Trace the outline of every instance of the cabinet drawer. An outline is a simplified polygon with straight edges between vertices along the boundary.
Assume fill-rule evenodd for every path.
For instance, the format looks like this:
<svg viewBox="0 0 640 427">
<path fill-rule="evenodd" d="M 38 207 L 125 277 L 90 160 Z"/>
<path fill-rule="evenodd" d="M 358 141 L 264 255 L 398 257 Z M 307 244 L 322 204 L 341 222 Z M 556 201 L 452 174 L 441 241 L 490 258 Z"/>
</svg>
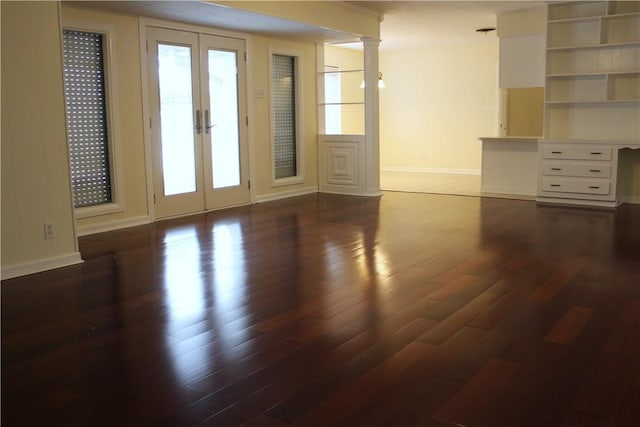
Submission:
<svg viewBox="0 0 640 427">
<path fill-rule="evenodd" d="M 559 178 L 546 178 L 542 180 L 542 190 L 548 192 L 571 193 L 602 195 L 608 195 L 610 192 L 610 182 L 606 181 L 594 181 L 586 180 L 582 181 L 572 180 L 567 180 Z"/>
<path fill-rule="evenodd" d="M 558 176 L 588 177 L 603 178 L 609 178 L 611 175 L 611 164 L 585 163 L 577 163 L 559 162 L 545 161 L 543 165 L 543 175 Z"/>
<path fill-rule="evenodd" d="M 543 146 L 543 157 L 547 159 L 562 159 L 585 160 L 612 160 L 612 149 L 609 147 L 600 147 L 596 146 L 592 147 L 584 146 L 572 146 L 569 144 L 565 145 L 547 145 Z"/>
</svg>

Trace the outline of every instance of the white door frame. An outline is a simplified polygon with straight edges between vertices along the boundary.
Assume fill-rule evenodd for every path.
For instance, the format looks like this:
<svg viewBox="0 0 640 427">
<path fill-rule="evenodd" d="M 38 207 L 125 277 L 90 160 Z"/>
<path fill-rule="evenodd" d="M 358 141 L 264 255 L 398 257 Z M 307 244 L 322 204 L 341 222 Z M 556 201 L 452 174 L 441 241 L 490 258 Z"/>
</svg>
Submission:
<svg viewBox="0 0 640 427">
<path fill-rule="evenodd" d="M 154 27 L 184 31 L 191 31 L 210 35 L 241 39 L 245 41 L 245 51 L 247 56 L 246 67 L 246 86 L 245 95 L 246 109 L 249 124 L 247 128 L 248 150 L 248 160 L 249 180 L 253 181 L 255 174 L 254 145 L 254 130 L 253 126 L 254 104 L 249 101 L 254 90 L 252 75 L 252 40 L 250 34 L 223 30 L 210 27 L 179 23 L 151 18 L 139 17 L 139 29 L 142 94 L 144 147 L 145 153 L 145 170 L 147 193 L 148 216 L 151 222 L 156 222 L 156 215 L 153 197 L 154 192 L 152 158 L 152 135 L 150 131 L 151 109 L 151 102 L 149 98 L 149 85 L 147 57 L 147 27 Z M 249 204 L 256 203 L 255 185 L 252 184 L 249 193 Z"/>
</svg>

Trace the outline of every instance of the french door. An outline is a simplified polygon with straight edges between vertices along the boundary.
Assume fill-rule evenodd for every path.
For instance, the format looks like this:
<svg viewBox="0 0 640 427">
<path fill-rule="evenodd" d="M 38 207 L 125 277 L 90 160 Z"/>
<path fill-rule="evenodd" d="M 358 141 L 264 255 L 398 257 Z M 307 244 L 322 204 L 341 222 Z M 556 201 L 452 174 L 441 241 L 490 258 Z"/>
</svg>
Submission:
<svg viewBox="0 0 640 427">
<path fill-rule="evenodd" d="M 149 27 L 147 31 L 151 119 L 153 185 L 156 218 L 161 218 L 249 203 L 248 152 L 246 118 L 246 76 L 243 40 L 191 32 Z"/>
</svg>

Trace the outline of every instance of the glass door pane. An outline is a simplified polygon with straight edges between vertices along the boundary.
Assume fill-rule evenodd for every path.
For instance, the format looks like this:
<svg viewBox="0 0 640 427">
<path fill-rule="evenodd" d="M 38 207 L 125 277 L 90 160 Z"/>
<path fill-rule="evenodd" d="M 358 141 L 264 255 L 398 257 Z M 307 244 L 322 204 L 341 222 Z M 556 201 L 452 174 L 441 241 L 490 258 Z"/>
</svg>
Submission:
<svg viewBox="0 0 640 427">
<path fill-rule="evenodd" d="M 214 189 L 236 186 L 241 184 L 240 161 L 240 150 L 238 104 L 237 52 L 231 51 L 208 49 L 209 98 L 210 102 L 209 108 L 210 116 L 206 118 L 206 126 L 211 129 L 211 157 Z"/>
<path fill-rule="evenodd" d="M 187 46 L 180 46 L 158 43 L 158 75 L 160 114 L 160 127 L 162 150 L 162 171 L 165 196 L 188 193 L 196 191 L 196 160 L 194 127 L 193 84 L 192 78 L 191 47 Z"/>
<path fill-rule="evenodd" d="M 239 39 L 200 34 L 200 57 L 202 81 L 201 86 L 201 95 L 205 120 L 205 128 L 203 149 L 205 193 L 205 205 L 207 209 L 215 209 L 246 204 L 250 201 L 248 162 L 248 148 L 246 98 L 246 69 L 244 41 Z"/>
</svg>

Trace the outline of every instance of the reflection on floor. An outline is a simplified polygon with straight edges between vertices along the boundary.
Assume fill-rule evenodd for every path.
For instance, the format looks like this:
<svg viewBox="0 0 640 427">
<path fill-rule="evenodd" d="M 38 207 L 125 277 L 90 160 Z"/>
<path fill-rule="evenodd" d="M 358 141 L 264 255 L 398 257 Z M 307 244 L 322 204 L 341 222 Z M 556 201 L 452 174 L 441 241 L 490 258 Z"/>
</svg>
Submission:
<svg viewBox="0 0 640 427">
<path fill-rule="evenodd" d="M 457 195 L 474 196 L 480 196 L 481 176 L 468 174 L 409 172 L 399 172 L 381 171 L 380 177 L 382 190 L 395 191 Z"/>
<path fill-rule="evenodd" d="M 80 238 L 78 244 L 84 263 L 0 282 L 2 426 L 260 426 L 323 427 L 336 426 L 543 427 L 640 426 L 640 205 L 624 204 L 615 211 L 538 206 L 534 202 L 386 191 L 382 197 L 356 197 L 321 193 L 190 216 Z"/>
</svg>

